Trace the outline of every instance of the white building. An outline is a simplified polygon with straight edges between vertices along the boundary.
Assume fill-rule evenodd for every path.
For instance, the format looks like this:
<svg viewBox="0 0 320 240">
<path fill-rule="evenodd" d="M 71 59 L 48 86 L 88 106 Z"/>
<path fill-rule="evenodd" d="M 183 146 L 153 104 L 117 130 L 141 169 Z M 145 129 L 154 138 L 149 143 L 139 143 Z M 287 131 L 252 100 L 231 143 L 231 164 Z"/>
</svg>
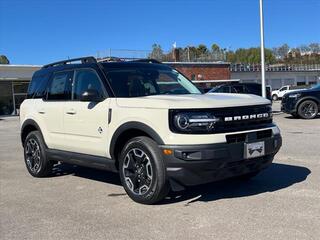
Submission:
<svg viewBox="0 0 320 240">
<path fill-rule="evenodd" d="M 265 73 L 266 80 L 266 84 L 271 86 L 274 89 L 278 89 L 285 85 L 291 85 L 295 86 L 304 85 L 312 85 L 320 83 L 320 65 L 299 65 L 295 66 L 278 66 L 268 67 Z M 231 78 L 236 79 L 240 79 L 241 82 L 252 82 L 261 83 L 261 77 L 260 66 L 231 66 Z"/>
<path fill-rule="evenodd" d="M 28 85 L 32 77 L 33 73 L 37 70 L 41 68 L 41 66 L 33 65 L 14 65 L 0 64 L 0 115 L 16 115 L 19 111 L 20 105 L 25 98 L 27 91 Z"/>
</svg>

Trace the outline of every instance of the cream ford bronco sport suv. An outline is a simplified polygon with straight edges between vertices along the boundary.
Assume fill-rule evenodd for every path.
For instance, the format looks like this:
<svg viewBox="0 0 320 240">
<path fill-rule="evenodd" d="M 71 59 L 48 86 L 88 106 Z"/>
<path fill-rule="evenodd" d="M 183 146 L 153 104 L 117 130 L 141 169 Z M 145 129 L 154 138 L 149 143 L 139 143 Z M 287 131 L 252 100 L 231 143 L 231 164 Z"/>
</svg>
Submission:
<svg viewBox="0 0 320 240">
<path fill-rule="evenodd" d="M 42 177 L 50 175 L 53 165 L 62 162 L 102 169 L 118 172 L 125 191 L 137 203 L 152 204 L 164 198 L 170 189 L 174 191 L 182 190 L 186 186 L 206 183 L 232 177 L 243 179 L 249 179 L 271 164 L 282 143 L 279 128 L 273 123 L 270 101 L 254 95 L 220 93 L 208 95 L 203 94 L 182 74 L 166 65 L 154 60 L 143 60 L 127 62 L 98 62 L 92 57 L 57 62 L 45 66 L 34 74 L 28 90 L 27 99 L 22 103 L 20 116 L 21 126 L 21 139 L 24 149 L 24 155 L 26 166 L 30 174 L 35 177 Z"/>
</svg>

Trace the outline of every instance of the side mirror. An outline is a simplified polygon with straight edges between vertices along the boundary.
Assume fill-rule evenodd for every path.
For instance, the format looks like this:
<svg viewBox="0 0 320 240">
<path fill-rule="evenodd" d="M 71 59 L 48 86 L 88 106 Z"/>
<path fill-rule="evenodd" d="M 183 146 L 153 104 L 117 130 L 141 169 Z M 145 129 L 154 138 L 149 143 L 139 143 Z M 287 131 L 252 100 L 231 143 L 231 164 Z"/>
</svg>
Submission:
<svg viewBox="0 0 320 240">
<path fill-rule="evenodd" d="M 80 101 L 91 102 L 100 102 L 102 99 L 99 93 L 96 89 L 88 89 L 84 92 L 83 92 L 80 98 Z"/>
</svg>

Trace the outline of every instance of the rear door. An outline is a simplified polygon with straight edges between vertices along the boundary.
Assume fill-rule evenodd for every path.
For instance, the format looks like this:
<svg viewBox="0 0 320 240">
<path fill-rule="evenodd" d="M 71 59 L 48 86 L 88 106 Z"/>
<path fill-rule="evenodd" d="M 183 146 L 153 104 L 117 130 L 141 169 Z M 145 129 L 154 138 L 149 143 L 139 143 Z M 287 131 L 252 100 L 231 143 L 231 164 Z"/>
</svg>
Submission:
<svg viewBox="0 0 320 240">
<path fill-rule="evenodd" d="M 64 135 L 63 118 L 63 114 L 64 106 L 66 102 L 71 100 L 71 85 L 73 77 L 73 71 L 67 70 L 69 71 L 64 71 L 53 73 L 50 80 L 48 85 L 46 94 L 44 98 L 37 101 L 35 107 L 37 112 L 38 118 L 40 120 L 42 131 L 45 133 L 46 143 L 50 149 L 64 149 Z"/>
<path fill-rule="evenodd" d="M 66 102 L 63 112 L 65 139 L 64 149 L 68 151 L 93 155 L 100 156 L 105 156 L 107 147 L 106 145 L 108 136 L 108 122 L 109 100 L 107 97 L 107 93 L 96 69 L 90 68 L 85 68 L 76 70 L 75 69 L 72 88 L 72 101 Z M 80 101 L 81 95 L 89 89 L 96 89 L 104 100 L 97 102 Z"/>
</svg>

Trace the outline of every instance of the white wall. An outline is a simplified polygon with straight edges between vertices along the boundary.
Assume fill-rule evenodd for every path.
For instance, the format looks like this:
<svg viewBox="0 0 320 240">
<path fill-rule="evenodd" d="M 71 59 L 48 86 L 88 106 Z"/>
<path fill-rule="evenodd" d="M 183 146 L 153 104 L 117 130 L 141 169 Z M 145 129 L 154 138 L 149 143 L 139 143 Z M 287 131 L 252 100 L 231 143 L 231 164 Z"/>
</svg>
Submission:
<svg viewBox="0 0 320 240">
<path fill-rule="evenodd" d="M 320 71 L 310 71 L 306 72 L 266 72 L 266 80 L 268 85 L 271 85 L 273 89 L 277 89 L 284 85 L 297 85 L 299 81 L 300 82 L 304 82 L 307 84 L 314 82 L 320 83 Z M 261 73 L 259 72 L 231 72 L 231 78 L 234 79 L 239 79 L 244 82 L 256 82 L 261 83 Z"/>
</svg>

